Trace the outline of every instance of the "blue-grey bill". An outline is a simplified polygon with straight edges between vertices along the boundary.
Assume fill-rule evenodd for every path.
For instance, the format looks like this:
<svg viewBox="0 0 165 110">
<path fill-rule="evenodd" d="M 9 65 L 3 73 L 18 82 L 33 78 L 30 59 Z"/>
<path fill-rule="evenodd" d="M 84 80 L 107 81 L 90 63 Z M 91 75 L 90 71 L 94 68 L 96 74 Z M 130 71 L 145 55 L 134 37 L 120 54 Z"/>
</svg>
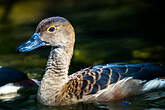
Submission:
<svg viewBox="0 0 165 110">
<path fill-rule="evenodd" d="M 26 52 L 31 51 L 42 46 L 46 46 L 46 43 L 41 40 L 40 37 L 40 33 L 34 33 L 32 37 L 26 42 L 22 45 L 17 48 L 18 52 Z"/>
</svg>

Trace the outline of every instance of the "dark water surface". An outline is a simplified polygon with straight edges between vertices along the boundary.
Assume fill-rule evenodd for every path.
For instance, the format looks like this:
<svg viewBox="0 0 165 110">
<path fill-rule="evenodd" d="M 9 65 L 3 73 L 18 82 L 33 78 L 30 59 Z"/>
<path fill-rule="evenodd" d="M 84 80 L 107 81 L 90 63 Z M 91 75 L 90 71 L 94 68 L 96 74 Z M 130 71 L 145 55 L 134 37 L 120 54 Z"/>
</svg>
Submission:
<svg viewBox="0 0 165 110">
<path fill-rule="evenodd" d="M 122 101 L 111 102 L 97 103 L 80 103 L 73 105 L 68 106 L 50 107 L 44 106 L 38 103 L 37 102 L 35 97 L 36 97 L 35 93 L 28 94 L 18 97 L 14 100 L 10 101 L 0 102 L 1 106 L 0 110 L 124 110 L 122 109 L 131 110 L 164 110 L 165 96 L 165 91 L 164 93 L 162 89 L 161 91 L 155 91 L 141 95 L 132 97 L 124 100 Z"/>
<path fill-rule="evenodd" d="M 85 1 L 77 0 L 64 1 L 58 0 L 56 1 L 52 0 L 48 1 L 32 0 L 1 0 L 0 3 L 0 66 L 7 66 L 19 69 L 27 74 L 31 78 L 41 80 L 42 76 L 44 73 L 46 63 L 50 48 L 48 47 L 41 48 L 31 52 L 18 54 L 16 52 L 16 48 L 28 39 L 34 32 L 38 22 L 45 17 L 56 16 L 63 16 L 70 20 L 76 32 L 76 41 L 74 54 L 69 72 L 70 74 L 88 66 L 96 64 L 102 64 L 118 62 L 133 63 L 139 63 L 148 62 L 161 64 L 165 65 L 165 47 L 163 38 L 161 34 L 160 19 L 161 14 L 159 11 L 159 4 L 152 1 L 147 1 L 135 0 L 133 3 L 129 0 L 121 1 L 123 0 L 104 0 L 106 1 L 94 0 Z M 164 90 L 155 91 L 126 99 L 122 101 L 99 103 L 80 103 L 75 105 L 59 107 L 46 107 L 36 102 L 36 90 L 25 90 L 22 95 L 11 101 L 0 101 L 0 110 L 124 110 L 122 109 L 131 110 L 161 110 L 165 109 L 165 94 Z"/>
</svg>

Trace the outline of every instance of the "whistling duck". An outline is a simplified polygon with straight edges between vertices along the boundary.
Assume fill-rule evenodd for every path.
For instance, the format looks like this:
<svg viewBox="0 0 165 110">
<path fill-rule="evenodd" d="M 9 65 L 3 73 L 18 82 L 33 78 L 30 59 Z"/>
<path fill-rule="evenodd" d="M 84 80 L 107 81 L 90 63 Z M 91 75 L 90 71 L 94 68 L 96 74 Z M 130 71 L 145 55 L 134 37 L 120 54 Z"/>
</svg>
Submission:
<svg viewBox="0 0 165 110">
<path fill-rule="evenodd" d="M 31 88 L 31 87 L 35 88 L 39 86 L 39 81 L 38 81 L 34 79 L 29 79 L 26 74 L 22 72 L 19 70 L 12 68 L 1 66 L 0 67 L 0 97 L 1 95 L 0 99 L 5 99 L 16 98 L 14 97 L 18 95 L 10 95 L 13 94 L 17 94 L 18 91 L 23 88 Z M 8 96 L 8 97 L 5 96 L 9 95 Z"/>
<path fill-rule="evenodd" d="M 51 17 L 43 20 L 39 23 L 37 27 L 35 32 L 29 40 L 18 48 L 18 52 L 25 52 L 33 50 L 42 46 L 50 45 L 51 49 L 47 64 L 46 70 L 41 82 L 39 89 L 38 88 L 37 98 L 39 102 L 45 105 L 52 106 L 72 104 L 79 102 L 92 101 L 109 101 L 122 99 L 130 96 L 140 94 L 148 91 L 152 89 L 157 89 L 165 87 L 165 81 L 160 78 L 165 76 L 165 68 L 159 65 L 147 63 L 139 64 L 115 63 L 103 65 L 98 65 L 88 68 L 83 69 L 71 75 L 68 75 L 68 71 L 71 59 L 73 54 L 75 39 L 75 34 L 74 30 L 72 26 L 68 20 L 62 17 Z"/>
</svg>

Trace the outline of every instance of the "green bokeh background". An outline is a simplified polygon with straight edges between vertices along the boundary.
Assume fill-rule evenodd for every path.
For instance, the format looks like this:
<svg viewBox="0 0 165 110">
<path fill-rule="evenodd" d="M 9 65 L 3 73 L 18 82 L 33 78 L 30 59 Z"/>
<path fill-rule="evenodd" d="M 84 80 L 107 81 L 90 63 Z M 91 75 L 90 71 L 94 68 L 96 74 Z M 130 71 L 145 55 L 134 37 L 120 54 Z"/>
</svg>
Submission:
<svg viewBox="0 0 165 110">
<path fill-rule="evenodd" d="M 16 52 L 16 48 L 27 40 L 33 34 L 38 23 L 44 18 L 55 16 L 61 16 L 67 18 L 72 24 L 75 29 L 76 35 L 76 41 L 74 54 L 70 68 L 70 73 L 75 72 L 83 68 L 96 64 L 102 64 L 118 62 L 134 63 L 138 63 L 149 62 L 154 63 L 165 64 L 165 53 L 163 29 L 160 24 L 162 24 L 160 19 L 163 13 L 160 12 L 160 1 L 152 0 L 84 0 L 0 0 L 0 65 L 7 66 L 19 69 L 25 72 L 31 78 L 35 78 L 40 80 L 45 71 L 45 67 L 50 48 L 46 47 L 41 48 L 31 52 L 18 54 Z"/>
</svg>

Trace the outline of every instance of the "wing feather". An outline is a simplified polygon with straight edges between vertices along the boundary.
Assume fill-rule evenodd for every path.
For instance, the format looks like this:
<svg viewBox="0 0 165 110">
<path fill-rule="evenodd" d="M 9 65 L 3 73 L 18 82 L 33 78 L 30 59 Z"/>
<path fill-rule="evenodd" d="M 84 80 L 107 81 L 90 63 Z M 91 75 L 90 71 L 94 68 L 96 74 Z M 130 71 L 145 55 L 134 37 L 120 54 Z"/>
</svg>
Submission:
<svg viewBox="0 0 165 110">
<path fill-rule="evenodd" d="M 73 95 L 77 97 L 77 99 L 83 98 L 83 96 L 88 95 L 95 94 L 100 90 L 107 88 L 109 85 L 117 82 L 122 79 L 127 77 L 131 77 L 135 79 L 147 80 L 155 78 L 159 76 L 165 76 L 164 72 L 165 68 L 158 65 L 145 63 L 143 64 L 136 64 L 118 63 L 112 63 L 114 64 L 100 65 L 95 66 L 88 68 L 86 68 L 73 74 L 69 76 L 70 80 L 67 84 L 68 91 L 70 92 L 71 96 Z M 154 73 L 156 72 L 157 74 Z M 152 72 L 151 70 L 152 68 Z"/>
</svg>

